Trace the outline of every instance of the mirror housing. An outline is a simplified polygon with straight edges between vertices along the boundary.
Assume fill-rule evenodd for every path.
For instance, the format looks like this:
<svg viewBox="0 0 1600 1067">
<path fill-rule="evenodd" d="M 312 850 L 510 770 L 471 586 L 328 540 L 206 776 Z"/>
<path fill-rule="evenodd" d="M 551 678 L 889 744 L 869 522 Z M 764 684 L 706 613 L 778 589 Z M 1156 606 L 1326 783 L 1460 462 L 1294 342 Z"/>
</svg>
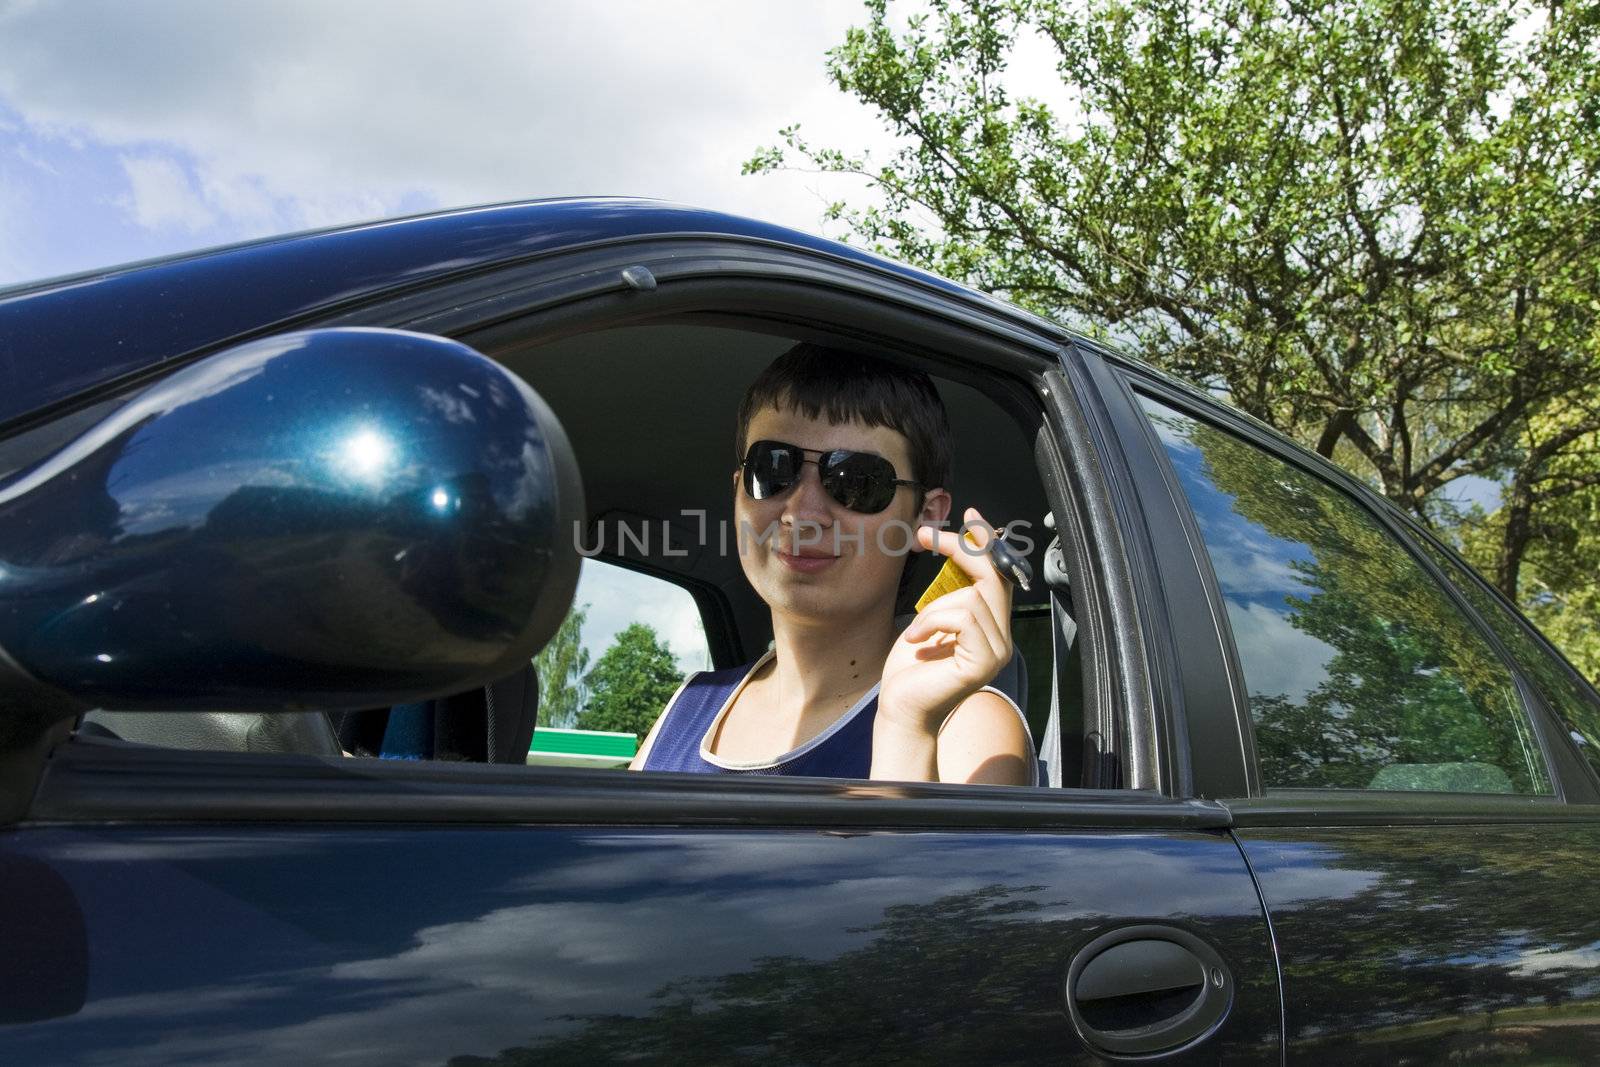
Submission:
<svg viewBox="0 0 1600 1067">
<path fill-rule="evenodd" d="M 579 561 L 572 533 L 584 513 L 579 472 L 565 433 L 549 408 L 525 383 L 486 357 L 448 339 L 394 330 L 339 328 L 292 333 L 259 340 L 210 356 L 154 384 L 54 455 L 0 484 L 0 719 L 11 735 L 26 716 L 45 723 L 90 707 L 130 710 L 275 711 L 380 707 L 469 689 L 523 666 L 557 629 L 575 592 Z"/>
</svg>

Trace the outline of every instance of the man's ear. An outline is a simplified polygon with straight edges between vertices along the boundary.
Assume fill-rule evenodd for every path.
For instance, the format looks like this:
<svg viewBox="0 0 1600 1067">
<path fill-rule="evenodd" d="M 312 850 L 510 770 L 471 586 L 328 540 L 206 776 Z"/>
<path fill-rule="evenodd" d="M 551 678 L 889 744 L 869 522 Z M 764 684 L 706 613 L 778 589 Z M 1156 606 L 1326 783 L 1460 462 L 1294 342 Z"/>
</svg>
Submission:
<svg viewBox="0 0 1600 1067">
<path fill-rule="evenodd" d="M 917 518 L 918 525 L 936 525 L 947 520 L 951 510 L 952 502 L 951 495 L 942 488 L 933 488 L 925 493 L 922 507 Z"/>
</svg>

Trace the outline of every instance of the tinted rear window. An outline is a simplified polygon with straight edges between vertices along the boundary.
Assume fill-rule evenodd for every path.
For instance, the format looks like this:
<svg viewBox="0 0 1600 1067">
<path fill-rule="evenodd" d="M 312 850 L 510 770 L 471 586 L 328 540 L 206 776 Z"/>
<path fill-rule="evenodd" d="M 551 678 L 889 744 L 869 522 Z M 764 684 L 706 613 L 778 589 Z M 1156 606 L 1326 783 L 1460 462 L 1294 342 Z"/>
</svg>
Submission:
<svg viewBox="0 0 1600 1067">
<path fill-rule="evenodd" d="M 1540 794 L 1552 791 L 1544 760 L 1509 671 L 1469 619 L 1415 558 L 1366 508 L 1330 484 L 1246 441 L 1152 400 L 1141 398 L 1195 514 L 1224 600 L 1248 695 L 1263 783 L 1269 788 L 1331 788 Z"/>
</svg>

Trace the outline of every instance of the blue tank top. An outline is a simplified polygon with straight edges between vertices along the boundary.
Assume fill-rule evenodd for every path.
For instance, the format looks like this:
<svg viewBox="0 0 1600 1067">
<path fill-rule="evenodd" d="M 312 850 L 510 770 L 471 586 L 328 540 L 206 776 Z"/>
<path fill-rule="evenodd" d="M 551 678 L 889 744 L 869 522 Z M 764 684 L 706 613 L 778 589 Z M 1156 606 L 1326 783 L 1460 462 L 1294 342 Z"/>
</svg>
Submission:
<svg viewBox="0 0 1600 1067">
<path fill-rule="evenodd" d="M 719 720 L 741 688 L 774 655 L 770 650 L 754 663 L 691 675 L 669 702 L 641 769 L 653 771 L 779 775 L 863 779 L 870 778 L 873 731 L 879 688 L 876 684 L 832 725 L 798 747 L 769 761 L 746 763 L 725 760 L 710 752 L 708 742 Z M 1009 696 L 992 687 L 984 688 L 1001 696 L 1022 716 Z"/>
<path fill-rule="evenodd" d="M 768 762 L 746 763 L 723 760 L 708 751 L 707 739 L 735 694 L 774 654 L 770 651 L 752 664 L 698 673 L 689 677 L 668 705 L 645 762 L 643 770 L 852 778 L 867 778 L 870 773 L 873 724 L 877 708 L 878 688 L 876 684 L 834 723 L 797 748 Z"/>
</svg>

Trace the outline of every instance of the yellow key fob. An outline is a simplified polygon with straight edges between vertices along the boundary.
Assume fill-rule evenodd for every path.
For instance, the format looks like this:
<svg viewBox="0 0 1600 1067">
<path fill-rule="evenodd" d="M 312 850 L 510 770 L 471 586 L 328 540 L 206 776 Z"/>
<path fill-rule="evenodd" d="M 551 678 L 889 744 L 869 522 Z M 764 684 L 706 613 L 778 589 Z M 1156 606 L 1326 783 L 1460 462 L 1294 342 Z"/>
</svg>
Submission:
<svg viewBox="0 0 1600 1067">
<path fill-rule="evenodd" d="M 1026 559 L 1006 544 L 1002 537 L 991 538 L 988 553 L 1000 575 L 1014 585 L 1028 592 L 1033 576 L 1032 568 Z M 933 580 L 915 604 L 915 611 L 920 612 L 929 603 L 940 596 L 973 585 L 973 580 L 951 557 L 946 557 L 945 562 Z M 976 547 L 978 542 L 968 531 L 964 536 L 968 543 Z"/>
<path fill-rule="evenodd" d="M 942 566 L 931 583 L 915 603 L 915 611 L 920 612 L 932 601 L 938 597 L 972 585 L 974 580 L 950 557 L 946 557 Z M 968 532 L 964 537 L 967 542 L 976 546 L 978 541 Z"/>
</svg>

